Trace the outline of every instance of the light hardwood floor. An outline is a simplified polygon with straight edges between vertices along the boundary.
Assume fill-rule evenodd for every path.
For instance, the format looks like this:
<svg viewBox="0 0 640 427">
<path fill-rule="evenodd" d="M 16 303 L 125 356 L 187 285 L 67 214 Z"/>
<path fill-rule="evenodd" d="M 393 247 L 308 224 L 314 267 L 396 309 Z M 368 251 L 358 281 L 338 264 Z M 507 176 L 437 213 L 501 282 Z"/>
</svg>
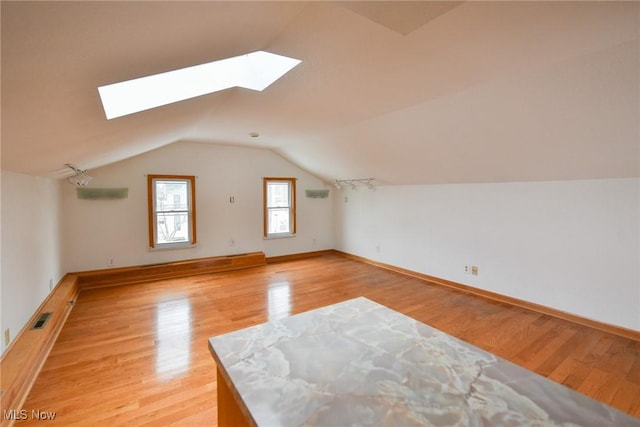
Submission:
<svg viewBox="0 0 640 427">
<path fill-rule="evenodd" d="M 177 425 L 216 426 L 216 366 L 207 348 L 208 337 L 360 296 L 367 297 L 635 416 L 640 418 L 640 343 L 551 317 L 424 282 L 336 255 L 331 254 L 315 258 L 275 264 L 244 270 L 84 291 L 80 296 L 23 408 L 57 413 L 55 420 L 44 425 Z M 36 424 L 31 420 L 16 425 Z"/>
</svg>

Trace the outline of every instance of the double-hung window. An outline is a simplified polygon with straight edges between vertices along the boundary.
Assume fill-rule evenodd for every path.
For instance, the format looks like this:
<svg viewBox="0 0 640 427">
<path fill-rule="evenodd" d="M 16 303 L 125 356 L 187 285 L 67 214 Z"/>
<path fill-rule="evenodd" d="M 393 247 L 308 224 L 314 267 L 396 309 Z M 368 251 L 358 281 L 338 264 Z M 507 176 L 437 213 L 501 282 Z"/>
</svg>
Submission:
<svg viewBox="0 0 640 427">
<path fill-rule="evenodd" d="M 296 234 L 296 178 L 263 178 L 264 223 L 264 234 L 265 238 L 291 236 Z"/>
<path fill-rule="evenodd" d="M 152 248 L 189 246 L 196 243 L 195 176 L 169 175 L 148 175 L 149 234 L 149 243 Z"/>
</svg>

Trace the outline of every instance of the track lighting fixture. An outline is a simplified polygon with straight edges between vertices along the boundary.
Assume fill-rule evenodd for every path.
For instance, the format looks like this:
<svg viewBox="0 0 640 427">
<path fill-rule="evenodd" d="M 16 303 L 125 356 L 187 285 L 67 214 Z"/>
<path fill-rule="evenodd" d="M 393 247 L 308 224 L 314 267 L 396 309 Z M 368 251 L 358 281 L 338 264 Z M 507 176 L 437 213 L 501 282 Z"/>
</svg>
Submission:
<svg viewBox="0 0 640 427">
<path fill-rule="evenodd" d="M 373 182 L 376 178 L 365 178 L 363 179 L 355 179 L 335 180 L 335 185 L 338 190 L 342 189 L 344 185 L 349 185 L 353 191 L 357 189 L 356 183 L 359 183 L 367 187 L 368 189 L 373 190 L 374 188 Z"/>
<path fill-rule="evenodd" d="M 83 170 L 72 164 L 69 163 L 64 165 L 72 170 L 75 174 L 67 178 L 67 181 L 71 184 L 78 186 L 85 186 L 89 184 L 94 178 L 88 175 L 87 170 Z"/>
</svg>

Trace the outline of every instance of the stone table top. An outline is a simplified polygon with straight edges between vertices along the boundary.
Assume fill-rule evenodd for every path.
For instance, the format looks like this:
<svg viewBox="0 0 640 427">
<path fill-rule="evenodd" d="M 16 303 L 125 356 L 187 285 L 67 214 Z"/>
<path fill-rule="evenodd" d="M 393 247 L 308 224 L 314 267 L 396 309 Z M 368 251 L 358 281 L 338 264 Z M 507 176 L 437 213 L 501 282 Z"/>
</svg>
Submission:
<svg viewBox="0 0 640 427">
<path fill-rule="evenodd" d="M 222 374 L 250 414 L 251 421 L 259 426 L 425 426 L 640 426 L 640 420 L 592 399 L 368 299 L 362 297 L 211 338 L 208 345 Z"/>
</svg>

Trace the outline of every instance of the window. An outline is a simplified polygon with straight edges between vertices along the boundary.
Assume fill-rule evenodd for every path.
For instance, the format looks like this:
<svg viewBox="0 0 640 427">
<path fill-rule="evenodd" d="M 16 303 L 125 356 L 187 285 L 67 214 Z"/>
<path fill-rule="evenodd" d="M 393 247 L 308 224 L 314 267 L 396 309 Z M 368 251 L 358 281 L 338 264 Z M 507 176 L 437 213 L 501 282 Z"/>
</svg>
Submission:
<svg viewBox="0 0 640 427">
<path fill-rule="evenodd" d="M 296 195 L 295 178 L 263 178 L 264 225 L 264 237 L 274 237 L 295 235 L 296 230 L 296 206 L 295 208 Z"/>
<path fill-rule="evenodd" d="M 196 243 L 195 176 L 163 175 L 148 175 L 149 232 L 149 243 L 151 248 L 166 247 L 176 247 L 192 245 Z"/>
</svg>

